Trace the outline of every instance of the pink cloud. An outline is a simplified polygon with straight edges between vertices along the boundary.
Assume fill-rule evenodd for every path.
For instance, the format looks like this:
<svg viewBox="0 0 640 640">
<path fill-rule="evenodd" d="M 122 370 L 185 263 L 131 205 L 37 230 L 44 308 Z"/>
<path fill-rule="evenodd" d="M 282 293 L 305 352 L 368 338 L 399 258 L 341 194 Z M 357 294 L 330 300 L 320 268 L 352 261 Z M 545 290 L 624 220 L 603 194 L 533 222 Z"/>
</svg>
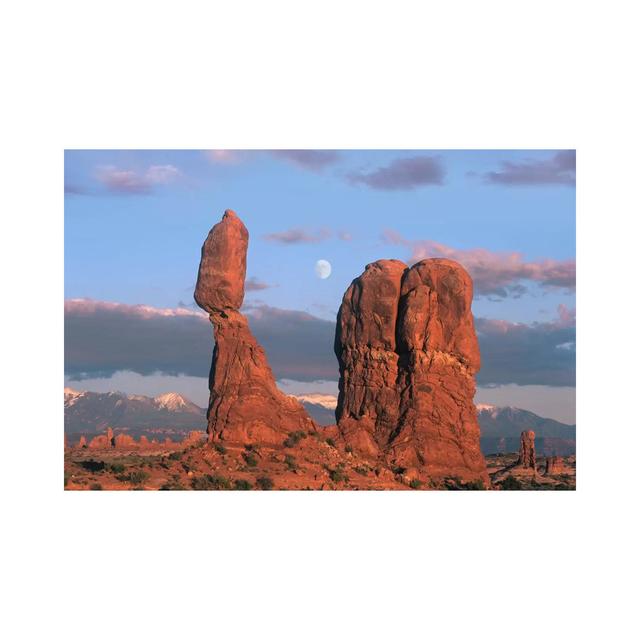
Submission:
<svg viewBox="0 0 640 640">
<path fill-rule="evenodd" d="M 110 192 L 124 194 L 150 194 L 156 186 L 169 184 L 182 177 L 182 173 L 174 165 L 153 165 L 143 172 L 121 169 L 114 166 L 103 166 L 98 168 L 96 174 L 97 178 Z"/>
<path fill-rule="evenodd" d="M 518 297 L 527 291 L 522 282 L 528 281 L 537 283 L 543 287 L 575 291 L 576 267 L 575 260 L 564 260 L 544 259 L 527 262 L 519 252 L 496 252 L 481 248 L 464 250 L 451 247 L 431 240 L 417 241 L 409 241 L 393 230 L 386 230 L 381 237 L 386 243 L 408 247 L 411 252 L 409 260 L 411 264 L 427 258 L 447 258 L 461 263 L 473 277 L 475 293 L 479 295 L 504 297 L 511 296 Z"/>
</svg>

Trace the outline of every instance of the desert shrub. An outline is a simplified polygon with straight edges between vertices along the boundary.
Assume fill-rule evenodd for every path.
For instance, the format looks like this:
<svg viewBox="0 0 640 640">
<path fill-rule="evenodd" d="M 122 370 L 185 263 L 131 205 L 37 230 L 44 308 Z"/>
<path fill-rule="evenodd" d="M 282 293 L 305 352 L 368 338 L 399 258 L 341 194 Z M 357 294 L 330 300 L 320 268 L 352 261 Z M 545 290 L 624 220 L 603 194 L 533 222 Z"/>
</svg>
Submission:
<svg viewBox="0 0 640 640">
<path fill-rule="evenodd" d="M 226 490 L 231 488 L 230 480 L 222 476 L 207 474 L 207 475 L 196 477 L 192 479 L 192 488 L 195 490 Z"/>
<path fill-rule="evenodd" d="M 248 467 L 257 467 L 258 464 L 258 460 L 253 453 L 243 453 L 242 456 L 246 463 Z"/>
<path fill-rule="evenodd" d="M 110 463 L 107 467 L 108 471 L 115 474 L 120 474 L 124 473 L 125 467 L 125 465 L 121 463 Z"/>
<path fill-rule="evenodd" d="M 227 453 L 227 449 L 226 448 L 223 444 L 216 442 L 214 446 L 215 451 L 220 454 L 223 455 Z"/>
<path fill-rule="evenodd" d="M 266 476 L 257 478 L 256 483 L 259 488 L 264 491 L 273 489 L 274 483 L 272 479 Z"/>
<path fill-rule="evenodd" d="M 102 490 L 102 485 L 99 483 L 94 483 L 90 485 L 89 489 L 93 491 L 98 490 Z"/>
<path fill-rule="evenodd" d="M 150 476 L 148 472 L 141 470 L 131 470 L 128 475 L 128 481 L 132 483 L 137 485 L 142 484 L 148 480 Z"/>
<path fill-rule="evenodd" d="M 65 472 L 64 475 L 64 486 L 66 487 L 68 483 L 70 476 L 69 474 Z"/>
<path fill-rule="evenodd" d="M 185 490 L 185 487 L 177 480 L 170 480 L 162 485 L 160 488 L 161 491 L 168 491 Z"/>
<path fill-rule="evenodd" d="M 336 444 L 334 439 L 330 438 L 326 438 L 325 442 L 330 446 L 334 448 L 336 447 Z"/>
<path fill-rule="evenodd" d="M 330 478 L 332 482 L 339 483 L 346 481 L 348 478 L 344 471 L 340 468 L 333 469 L 327 468 L 328 473 Z"/>
<path fill-rule="evenodd" d="M 401 475 L 405 473 L 406 472 L 406 468 L 401 466 L 397 466 L 392 468 L 393 473 L 397 475 Z"/>
<path fill-rule="evenodd" d="M 236 479 L 234 483 L 234 489 L 237 490 L 251 490 L 252 488 L 252 484 L 248 481 L 244 479 Z"/>
<path fill-rule="evenodd" d="M 80 466 L 89 471 L 94 472 L 102 471 L 105 469 L 105 465 L 104 461 L 94 460 L 93 458 L 88 460 L 79 462 Z"/>
<path fill-rule="evenodd" d="M 286 447 L 291 448 L 295 446 L 303 439 L 307 437 L 307 433 L 303 431 L 296 431 L 289 434 L 289 435 L 285 440 L 283 444 Z"/>
<path fill-rule="evenodd" d="M 461 488 L 465 490 L 484 490 L 485 488 L 484 484 L 480 479 L 461 484 Z"/>
<path fill-rule="evenodd" d="M 182 459 L 183 453 L 182 451 L 177 451 L 170 454 L 169 453 L 168 459 L 174 461 L 178 461 Z"/>
<path fill-rule="evenodd" d="M 285 463 L 289 470 L 296 470 L 297 468 L 295 457 L 289 454 L 285 454 Z"/>
<path fill-rule="evenodd" d="M 574 490 L 574 489 L 571 485 L 564 483 L 559 483 L 553 487 L 553 490 L 559 491 L 564 490 Z"/>
<path fill-rule="evenodd" d="M 369 470 L 367 467 L 363 466 L 359 466 L 354 469 L 358 474 L 365 476 L 368 475 Z"/>
<path fill-rule="evenodd" d="M 410 488 L 415 489 L 420 489 L 423 483 L 419 479 L 415 478 L 411 480 L 409 484 Z"/>
<path fill-rule="evenodd" d="M 503 480 L 500 484 L 503 490 L 522 490 L 522 483 L 516 478 L 512 476 L 509 476 Z"/>
</svg>

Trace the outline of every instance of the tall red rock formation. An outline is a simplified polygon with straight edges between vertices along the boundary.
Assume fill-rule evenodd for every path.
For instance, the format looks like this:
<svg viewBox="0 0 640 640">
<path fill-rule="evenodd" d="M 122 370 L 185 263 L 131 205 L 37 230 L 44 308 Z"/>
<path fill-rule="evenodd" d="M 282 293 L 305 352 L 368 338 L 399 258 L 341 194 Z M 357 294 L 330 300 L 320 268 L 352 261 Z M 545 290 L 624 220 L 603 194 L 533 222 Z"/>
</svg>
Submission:
<svg viewBox="0 0 640 640">
<path fill-rule="evenodd" d="M 118 449 L 123 449 L 134 448 L 138 446 L 134 438 L 131 435 L 122 433 L 117 435 L 113 439 L 113 446 Z"/>
<path fill-rule="evenodd" d="M 375 456 L 388 444 L 390 433 L 397 427 L 399 415 L 399 396 L 397 385 L 399 355 L 396 351 L 396 328 L 402 277 L 408 266 L 398 260 L 381 260 L 368 265 L 362 275 L 354 280 L 344 295 L 338 316 L 334 349 L 339 360 L 340 374 L 339 391 L 336 418 L 343 434 L 348 443 L 362 453 Z"/>
<path fill-rule="evenodd" d="M 336 416 L 340 430 L 348 443 L 362 453 L 385 458 L 390 465 L 417 469 L 431 477 L 456 476 L 465 481 L 481 480 L 488 485 L 488 477 L 479 442 L 479 428 L 473 399 L 475 392 L 475 374 L 480 366 L 480 356 L 471 313 L 472 279 L 458 263 L 444 259 L 431 259 L 419 262 L 409 269 L 402 262 L 384 260 L 368 265 L 363 274 L 353 282 L 345 294 L 338 316 L 335 346 L 341 372 L 338 404 Z"/>
<path fill-rule="evenodd" d="M 519 454 L 517 465 L 524 468 L 536 470 L 535 436 L 535 432 L 531 430 L 521 432 L 521 438 Z"/>
<path fill-rule="evenodd" d="M 247 320 L 239 310 L 243 302 L 248 233 L 243 223 L 233 211 L 227 210 L 221 221 L 212 228 L 202 248 L 201 259 L 194 298 L 199 306 L 208 312 L 214 331 L 215 346 L 209 381 L 210 395 L 207 432 L 209 441 L 221 440 L 245 443 L 281 444 L 290 431 L 314 429 L 315 425 L 297 400 L 287 396 L 278 390 L 264 351 L 250 331 Z"/>
</svg>

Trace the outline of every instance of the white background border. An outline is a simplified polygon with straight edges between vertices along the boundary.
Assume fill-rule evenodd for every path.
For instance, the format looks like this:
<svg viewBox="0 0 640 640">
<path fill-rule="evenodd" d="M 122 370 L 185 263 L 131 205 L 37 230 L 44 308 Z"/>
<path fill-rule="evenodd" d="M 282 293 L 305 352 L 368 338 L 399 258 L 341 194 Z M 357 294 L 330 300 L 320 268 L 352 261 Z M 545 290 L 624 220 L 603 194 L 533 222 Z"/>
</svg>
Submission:
<svg viewBox="0 0 640 640">
<path fill-rule="evenodd" d="M 0 20 L 3 73 L 3 344 L 3 535 L 4 638 L 130 638 L 437 638 L 628 638 L 638 631 L 631 607 L 637 582 L 637 478 L 637 412 L 629 407 L 637 395 L 637 237 L 628 226 L 638 216 L 637 179 L 637 27 L 630 1 L 446 2 L 196 2 L 74 1 L 5 3 Z M 63 148 L 353 148 L 578 148 L 578 491 L 574 493 L 141 493 L 66 493 L 62 492 L 63 272 Z"/>
</svg>

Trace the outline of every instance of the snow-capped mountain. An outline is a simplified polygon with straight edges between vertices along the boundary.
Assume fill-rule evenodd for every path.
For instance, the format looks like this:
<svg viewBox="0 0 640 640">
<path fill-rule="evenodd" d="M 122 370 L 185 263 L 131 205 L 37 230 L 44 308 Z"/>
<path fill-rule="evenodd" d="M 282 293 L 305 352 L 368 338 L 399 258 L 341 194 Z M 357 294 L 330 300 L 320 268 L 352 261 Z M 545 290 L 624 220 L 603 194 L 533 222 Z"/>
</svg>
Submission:
<svg viewBox="0 0 640 640">
<path fill-rule="evenodd" d="M 534 413 L 526 410 L 513 407 L 500 407 L 484 404 L 476 405 L 481 433 L 481 448 L 484 453 L 509 452 L 518 451 L 521 432 L 525 430 L 533 430 L 536 434 L 536 450 L 547 455 L 571 455 L 575 453 L 576 426 L 566 424 L 550 419 L 541 417 Z"/>
<path fill-rule="evenodd" d="M 178 393 L 163 394 L 154 398 L 141 395 L 128 395 L 118 392 L 97 393 L 88 391 L 82 392 L 65 387 L 64 394 L 65 422 L 65 431 L 69 433 L 99 431 L 107 426 L 135 428 L 173 427 L 185 429 L 202 429 L 206 424 L 206 411 Z"/>
<path fill-rule="evenodd" d="M 313 393 L 297 395 L 292 396 L 300 402 L 312 419 L 322 426 L 331 425 L 336 423 L 335 414 L 335 409 L 337 405 L 337 397 L 329 394 Z"/>
</svg>

